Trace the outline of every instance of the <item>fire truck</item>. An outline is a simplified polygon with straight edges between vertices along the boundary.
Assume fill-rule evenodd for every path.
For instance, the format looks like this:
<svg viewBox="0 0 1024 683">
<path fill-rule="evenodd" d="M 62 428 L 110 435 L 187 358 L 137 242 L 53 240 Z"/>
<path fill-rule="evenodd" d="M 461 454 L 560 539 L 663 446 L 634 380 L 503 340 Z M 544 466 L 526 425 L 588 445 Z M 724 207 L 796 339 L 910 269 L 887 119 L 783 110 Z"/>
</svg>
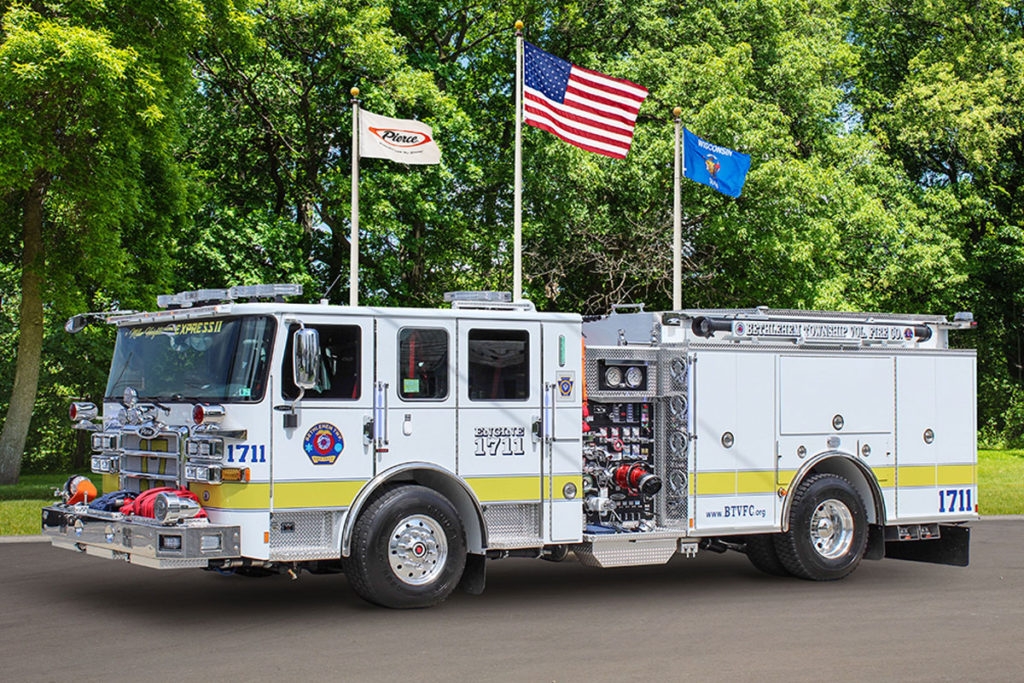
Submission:
<svg viewBox="0 0 1024 683">
<path fill-rule="evenodd" d="M 863 560 L 894 558 L 967 566 L 970 521 L 977 518 L 975 351 L 949 347 L 948 331 L 974 327 L 970 313 L 937 316 L 782 310 L 768 308 L 647 311 L 641 306 L 619 306 L 601 317 L 540 311 L 503 293 L 465 292 L 446 294 L 449 308 L 384 308 L 285 303 L 302 292 L 296 285 L 263 285 L 162 295 L 156 312 L 109 312 L 76 316 L 66 326 L 73 333 L 95 318 L 117 326 L 117 338 L 102 407 L 78 402 L 69 409 L 76 428 L 91 431 L 91 470 L 102 477 L 103 498 L 90 501 L 77 496 L 43 509 L 42 530 L 57 547 L 159 569 L 196 568 L 247 575 L 343 571 L 359 596 L 389 608 L 438 604 L 456 588 L 481 593 L 488 558 L 575 559 L 594 568 L 663 564 L 676 555 L 737 551 L 766 573 L 820 581 L 844 578 Z"/>
</svg>

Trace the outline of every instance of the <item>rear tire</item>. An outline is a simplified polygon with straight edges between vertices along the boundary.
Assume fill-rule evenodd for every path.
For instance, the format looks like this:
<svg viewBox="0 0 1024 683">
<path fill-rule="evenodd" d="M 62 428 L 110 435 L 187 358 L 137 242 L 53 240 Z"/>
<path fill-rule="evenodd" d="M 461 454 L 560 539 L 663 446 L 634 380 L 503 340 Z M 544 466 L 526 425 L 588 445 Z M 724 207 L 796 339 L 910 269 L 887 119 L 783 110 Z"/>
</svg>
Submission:
<svg viewBox="0 0 1024 683">
<path fill-rule="evenodd" d="M 797 489 L 790 511 L 788 532 L 776 535 L 774 541 L 778 556 L 783 566 L 793 575 L 809 580 L 824 581 L 841 579 L 853 572 L 863 557 L 866 548 L 868 525 L 864 503 L 850 482 L 841 476 L 830 474 L 816 474 L 805 479 Z"/>
<path fill-rule="evenodd" d="M 790 576 L 789 572 L 781 561 L 775 547 L 774 534 L 762 534 L 747 537 L 746 548 L 746 554 L 752 565 L 762 572 L 774 576 Z"/>
<path fill-rule="evenodd" d="M 354 526 L 350 557 L 343 559 L 344 569 L 355 592 L 370 603 L 392 608 L 415 608 L 431 606 L 445 600 L 459 584 L 466 562 L 466 546 L 462 522 L 454 506 L 442 495 L 426 487 L 410 485 L 387 490 L 372 502 L 360 515 Z"/>
</svg>

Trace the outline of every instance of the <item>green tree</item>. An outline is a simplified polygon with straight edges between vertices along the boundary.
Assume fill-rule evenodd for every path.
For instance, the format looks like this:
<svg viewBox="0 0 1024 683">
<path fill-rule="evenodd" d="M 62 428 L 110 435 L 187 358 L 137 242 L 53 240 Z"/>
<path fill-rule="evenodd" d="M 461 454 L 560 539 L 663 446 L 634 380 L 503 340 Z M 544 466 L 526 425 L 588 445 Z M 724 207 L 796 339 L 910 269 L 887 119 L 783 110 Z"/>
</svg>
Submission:
<svg viewBox="0 0 1024 683">
<path fill-rule="evenodd" d="M 0 483 L 16 482 L 37 393 L 44 339 L 44 313 L 102 303 L 104 287 L 113 293 L 138 291 L 123 283 L 134 278 L 150 286 L 160 283 L 162 266 L 161 241 L 176 212 L 173 201 L 179 187 L 172 156 L 177 117 L 176 99 L 190 83 L 185 51 L 203 20 L 203 7 L 195 0 L 154 1 L 92 0 L 87 2 L 3 3 L 0 54 L 0 192 L 12 221 L 4 226 L 19 236 L 20 269 L 17 355 L 10 397 L 0 441 Z M 142 262 L 129 257 L 134 247 L 146 252 Z"/>
<path fill-rule="evenodd" d="M 874 1 L 853 0 L 848 4 L 851 34 L 858 49 L 859 66 L 850 97 L 863 115 L 864 124 L 881 142 L 884 150 L 917 186 L 915 202 L 960 243 L 968 279 L 956 299 L 960 307 L 974 311 L 983 332 L 963 341 L 979 350 L 979 424 L 1018 443 L 1024 438 L 1024 425 L 1018 420 L 1024 406 L 1024 293 L 1019 284 L 1024 278 L 1024 8 L 1018 3 L 958 0 Z"/>
<path fill-rule="evenodd" d="M 269 0 L 254 4 L 250 13 L 216 15 L 213 29 L 192 54 L 200 85 L 188 104 L 189 158 L 195 173 L 203 182 L 203 203 L 190 239 L 182 242 L 180 262 L 187 263 L 190 283 L 207 286 L 257 280 L 297 279 L 312 287 L 309 297 L 316 297 L 348 264 L 351 121 L 350 87 L 359 86 L 365 109 L 387 115 L 423 119 L 434 125 L 443 144 L 457 136 L 449 132 L 466 124 L 426 71 L 410 67 L 405 58 L 405 41 L 390 28 L 390 12 L 386 3 L 316 0 Z M 440 200 L 453 181 L 447 145 L 442 166 L 409 168 L 379 160 L 365 160 L 362 165 L 361 210 L 361 277 L 364 301 L 403 301 L 426 289 L 433 252 L 421 248 L 425 230 L 444 232 Z M 335 302 L 342 299 L 344 284 L 332 292 Z M 445 244 L 443 235 L 434 234 L 431 244 Z"/>
<path fill-rule="evenodd" d="M 870 131 L 851 125 L 847 94 L 857 61 L 838 2 L 797 0 L 735 0 L 708 6 L 662 0 L 544 3 L 523 2 L 504 6 L 422 1 L 394 3 L 393 24 L 409 43 L 411 64 L 434 72 L 440 86 L 455 99 L 478 133 L 461 146 L 480 179 L 449 199 L 461 220 L 477 226 L 478 240 L 491 264 L 471 269 L 474 284 L 508 286 L 510 278 L 513 41 L 510 26 L 517 17 L 526 20 L 526 39 L 574 63 L 638 82 L 651 92 L 640 113 L 631 154 L 624 160 L 611 160 L 573 148 L 549 134 L 528 127 L 524 134 L 524 179 L 525 283 L 529 296 L 543 306 L 600 313 L 613 303 L 640 300 L 662 308 L 670 304 L 672 106 L 683 106 L 683 125 L 715 142 L 752 154 L 755 160 L 743 197 L 736 201 L 684 180 L 684 225 L 691 248 L 683 297 L 688 305 L 771 305 L 833 308 L 941 309 L 962 282 L 957 244 L 914 200 L 916 187 L 891 163 Z"/>
</svg>

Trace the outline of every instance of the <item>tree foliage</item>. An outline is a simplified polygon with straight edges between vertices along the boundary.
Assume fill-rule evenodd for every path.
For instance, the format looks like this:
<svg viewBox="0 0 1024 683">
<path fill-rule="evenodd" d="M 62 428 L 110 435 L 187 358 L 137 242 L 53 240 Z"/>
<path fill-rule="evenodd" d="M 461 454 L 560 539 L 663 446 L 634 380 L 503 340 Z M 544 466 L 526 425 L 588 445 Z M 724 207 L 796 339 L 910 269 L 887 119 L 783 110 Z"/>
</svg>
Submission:
<svg viewBox="0 0 1024 683">
<path fill-rule="evenodd" d="M 330 298 L 347 299 L 352 86 L 368 111 L 430 123 L 444 154 L 439 167 L 410 167 L 372 158 L 361 162 L 361 300 L 367 303 L 434 306 L 444 290 L 511 287 L 514 20 L 526 21 L 526 39 L 577 64 L 638 82 L 649 89 L 627 160 L 613 160 L 580 151 L 537 129 L 524 130 L 525 290 L 540 308 L 600 313 L 615 303 L 643 301 L 657 309 L 670 305 L 672 107 L 682 107 L 682 125 L 705 138 L 751 155 L 753 163 L 743 194 L 737 201 L 684 180 L 685 306 L 773 306 L 942 313 L 973 309 L 984 331 L 959 341 L 979 348 L 980 422 L 994 439 L 1024 440 L 1024 329 L 1024 296 L 1014 284 L 1024 273 L 1021 182 L 1024 171 L 1024 20 L 1019 6 L 990 0 L 728 0 L 714 4 L 661 0 L 458 2 L 435 0 L 223 0 L 126 3 L 84 1 L 42 5 L 1 4 L 6 22 L 0 55 L 20 55 L 0 77 L 3 210 L 4 295 L 0 342 L 5 351 L 17 343 L 19 207 L 39 157 L 54 169 L 45 207 L 48 258 L 45 302 L 57 312 L 99 306 L 116 297 L 151 308 L 153 292 L 267 281 L 299 281 L 316 300 L 340 274 Z M 58 335 L 48 313 L 42 397 L 35 412 L 50 424 L 47 396 L 96 395 L 109 348 L 101 334 L 87 342 Z M 14 362 L 0 366 L 3 387 L 13 382 Z M 36 115 L 43 94 L 59 105 Z"/>
<path fill-rule="evenodd" d="M 202 6 L 192 0 L 156 1 L 93 0 L 26 4 L 3 2 L 0 53 L 0 191 L 4 204 L 5 246 L 21 266 L 19 285 L 5 296 L 5 311 L 18 302 L 17 351 L 8 355 L 14 365 L 12 382 L 3 391 L 5 421 L 0 436 L 0 482 L 16 481 L 32 413 L 47 415 L 47 409 L 34 411 L 43 349 L 53 341 L 44 337 L 44 325 L 62 312 L 90 308 L 114 298 L 146 300 L 164 284 L 167 261 L 159 246 L 181 212 L 176 207 L 180 183 L 173 154 L 178 116 L 177 94 L 192 84 L 183 46 L 197 34 L 203 19 Z M 48 363 L 44 377 L 43 403 L 50 392 L 92 386 L 90 373 L 68 383 L 63 366 L 79 342 L 58 343 L 61 353 Z"/>
</svg>

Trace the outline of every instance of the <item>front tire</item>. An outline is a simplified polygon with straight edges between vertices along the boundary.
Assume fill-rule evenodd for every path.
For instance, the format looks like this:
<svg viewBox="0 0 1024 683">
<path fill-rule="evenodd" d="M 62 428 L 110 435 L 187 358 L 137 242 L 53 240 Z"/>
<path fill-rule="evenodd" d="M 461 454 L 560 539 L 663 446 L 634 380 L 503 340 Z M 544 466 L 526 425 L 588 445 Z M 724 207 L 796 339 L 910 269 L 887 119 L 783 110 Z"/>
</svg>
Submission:
<svg viewBox="0 0 1024 683">
<path fill-rule="evenodd" d="M 370 504 L 360 515 L 354 526 L 350 556 L 343 561 L 346 574 L 355 592 L 369 602 L 390 608 L 414 608 L 431 606 L 445 600 L 459 583 L 466 563 L 466 546 L 462 522 L 456 509 L 445 497 L 426 487 L 410 485 L 387 490 Z"/>
<path fill-rule="evenodd" d="M 860 562 L 866 549 L 868 524 L 864 503 L 851 483 L 841 476 L 830 474 L 817 474 L 809 477 L 802 482 L 797 490 L 790 511 L 788 533 L 775 535 L 775 547 L 781 564 L 793 575 L 809 580 L 824 581 L 841 579 L 853 572 Z"/>
</svg>

